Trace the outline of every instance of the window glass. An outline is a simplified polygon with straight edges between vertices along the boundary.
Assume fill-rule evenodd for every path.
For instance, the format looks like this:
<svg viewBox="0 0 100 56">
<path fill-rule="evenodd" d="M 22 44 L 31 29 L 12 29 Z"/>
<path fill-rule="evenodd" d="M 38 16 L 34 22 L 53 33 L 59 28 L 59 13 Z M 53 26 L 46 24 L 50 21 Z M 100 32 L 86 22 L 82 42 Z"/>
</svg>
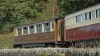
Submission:
<svg viewBox="0 0 100 56">
<path fill-rule="evenodd" d="M 30 34 L 33 34 L 34 32 L 34 27 L 32 26 L 30 26 Z"/>
<path fill-rule="evenodd" d="M 76 17 L 76 22 L 81 22 L 81 16 L 79 15 L 77 16 Z"/>
<path fill-rule="evenodd" d="M 82 19 L 82 23 L 84 20 L 85 15 L 83 14 L 81 15 Z"/>
<path fill-rule="evenodd" d="M 20 27 L 18 30 L 18 36 L 22 35 L 22 32 Z"/>
<path fill-rule="evenodd" d="M 43 25 L 39 24 L 37 26 L 36 24 L 37 33 L 41 33 L 42 31 L 42 26 Z"/>
<path fill-rule="evenodd" d="M 93 20 L 94 18 L 95 20 L 95 11 L 93 11 L 91 12 L 92 16 L 91 14 Z"/>
<path fill-rule="evenodd" d="M 44 32 L 50 32 L 50 23 L 44 23 Z"/>
<path fill-rule="evenodd" d="M 28 30 L 27 27 L 25 27 L 23 28 L 24 32 L 24 35 L 27 35 L 28 34 Z"/>
<path fill-rule="evenodd" d="M 100 9 L 98 10 L 97 11 L 97 17 L 100 17 Z"/>
<path fill-rule="evenodd" d="M 86 20 L 90 20 L 91 18 L 90 12 L 89 12 L 85 14 L 86 16 Z"/>
</svg>

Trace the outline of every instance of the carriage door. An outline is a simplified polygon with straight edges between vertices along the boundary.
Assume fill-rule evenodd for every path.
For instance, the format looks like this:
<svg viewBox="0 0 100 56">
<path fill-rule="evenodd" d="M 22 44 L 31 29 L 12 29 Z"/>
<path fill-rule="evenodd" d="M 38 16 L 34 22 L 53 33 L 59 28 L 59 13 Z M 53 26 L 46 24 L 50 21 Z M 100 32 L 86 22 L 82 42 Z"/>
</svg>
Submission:
<svg viewBox="0 0 100 56">
<path fill-rule="evenodd" d="M 64 19 L 62 17 L 61 19 L 57 19 L 56 22 L 56 31 L 57 35 L 56 33 L 57 37 L 56 35 L 56 41 L 59 42 L 63 42 L 64 40 Z"/>
</svg>

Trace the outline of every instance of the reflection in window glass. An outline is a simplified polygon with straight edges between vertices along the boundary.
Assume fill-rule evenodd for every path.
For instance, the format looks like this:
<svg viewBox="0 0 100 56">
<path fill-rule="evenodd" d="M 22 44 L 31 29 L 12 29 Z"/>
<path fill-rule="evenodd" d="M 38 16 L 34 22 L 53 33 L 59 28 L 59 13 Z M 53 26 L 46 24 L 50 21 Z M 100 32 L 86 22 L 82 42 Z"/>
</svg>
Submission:
<svg viewBox="0 0 100 56">
<path fill-rule="evenodd" d="M 77 16 L 76 17 L 76 22 L 81 22 L 81 16 L 79 15 Z"/>
<path fill-rule="evenodd" d="M 22 32 L 20 27 L 18 30 L 18 36 L 22 35 Z"/>
<path fill-rule="evenodd" d="M 44 23 L 44 32 L 50 32 L 50 23 Z"/>
<path fill-rule="evenodd" d="M 92 19 L 95 19 L 95 11 L 93 11 L 91 13 L 92 15 Z"/>
<path fill-rule="evenodd" d="M 43 25 L 39 24 L 37 26 L 36 24 L 37 33 L 41 33 L 42 31 L 42 26 Z"/>
<path fill-rule="evenodd" d="M 90 20 L 91 18 L 90 12 L 89 12 L 85 14 L 86 16 L 86 20 Z"/>
<path fill-rule="evenodd" d="M 27 35 L 28 34 L 28 30 L 27 27 L 25 27 L 23 28 L 24 32 L 24 35 Z"/>
<path fill-rule="evenodd" d="M 85 15 L 83 14 L 80 16 L 82 17 L 82 21 L 84 21 L 84 19 Z"/>
<path fill-rule="evenodd" d="M 33 34 L 34 32 L 34 27 L 32 26 L 30 26 L 30 34 Z"/>
<path fill-rule="evenodd" d="M 100 17 L 100 9 L 98 10 L 97 11 L 97 17 Z"/>
</svg>

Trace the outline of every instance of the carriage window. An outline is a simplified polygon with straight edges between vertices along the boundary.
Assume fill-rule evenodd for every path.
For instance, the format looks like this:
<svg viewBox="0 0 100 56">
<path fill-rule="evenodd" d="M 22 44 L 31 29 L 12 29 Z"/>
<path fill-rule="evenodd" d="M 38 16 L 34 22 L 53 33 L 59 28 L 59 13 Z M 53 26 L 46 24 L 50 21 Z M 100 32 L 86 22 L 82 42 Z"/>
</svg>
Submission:
<svg viewBox="0 0 100 56">
<path fill-rule="evenodd" d="M 23 35 L 27 35 L 28 34 L 28 30 L 27 27 L 24 27 L 23 30 L 23 32 L 24 30 Z"/>
<path fill-rule="evenodd" d="M 22 32 L 20 27 L 18 30 L 18 36 L 22 35 Z"/>
<path fill-rule="evenodd" d="M 42 26 L 43 25 L 39 24 L 37 26 L 36 24 L 37 33 L 41 33 L 42 31 Z"/>
<path fill-rule="evenodd" d="M 83 14 L 81 15 L 82 19 L 82 23 L 84 20 L 85 15 Z"/>
<path fill-rule="evenodd" d="M 92 16 L 91 14 L 93 20 L 94 18 L 95 20 L 95 11 L 93 11 L 91 12 Z"/>
<path fill-rule="evenodd" d="M 34 27 L 32 26 L 30 26 L 30 34 L 33 34 L 34 32 Z"/>
<path fill-rule="evenodd" d="M 52 21 L 52 28 L 54 31 L 54 23 Z"/>
<path fill-rule="evenodd" d="M 44 23 L 44 32 L 50 32 L 50 23 Z"/>
<path fill-rule="evenodd" d="M 97 17 L 100 17 L 100 9 L 98 9 L 97 12 Z"/>
<path fill-rule="evenodd" d="M 81 22 L 81 16 L 79 15 L 77 16 L 76 17 L 76 22 Z"/>
<path fill-rule="evenodd" d="M 90 20 L 91 19 L 91 15 L 90 12 L 89 12 L 85 14 L 86 18 L 86 20 Z"/>
</svg>

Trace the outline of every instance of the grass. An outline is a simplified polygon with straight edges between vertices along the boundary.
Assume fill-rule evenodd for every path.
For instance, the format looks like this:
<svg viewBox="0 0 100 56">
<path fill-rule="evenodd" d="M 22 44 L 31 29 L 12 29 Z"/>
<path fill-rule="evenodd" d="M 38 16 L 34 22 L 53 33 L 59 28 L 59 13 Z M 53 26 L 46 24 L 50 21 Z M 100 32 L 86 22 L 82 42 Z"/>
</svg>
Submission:
<svg viewBox="0 0 100 56">
<path fill-rule="evenodd" d="M 12 44 L 13 46 L 13 33 L 9 33 L 7 34 L 0 34 L 0 49 L 9 49 L 13 48 Z"/>
</svg>

